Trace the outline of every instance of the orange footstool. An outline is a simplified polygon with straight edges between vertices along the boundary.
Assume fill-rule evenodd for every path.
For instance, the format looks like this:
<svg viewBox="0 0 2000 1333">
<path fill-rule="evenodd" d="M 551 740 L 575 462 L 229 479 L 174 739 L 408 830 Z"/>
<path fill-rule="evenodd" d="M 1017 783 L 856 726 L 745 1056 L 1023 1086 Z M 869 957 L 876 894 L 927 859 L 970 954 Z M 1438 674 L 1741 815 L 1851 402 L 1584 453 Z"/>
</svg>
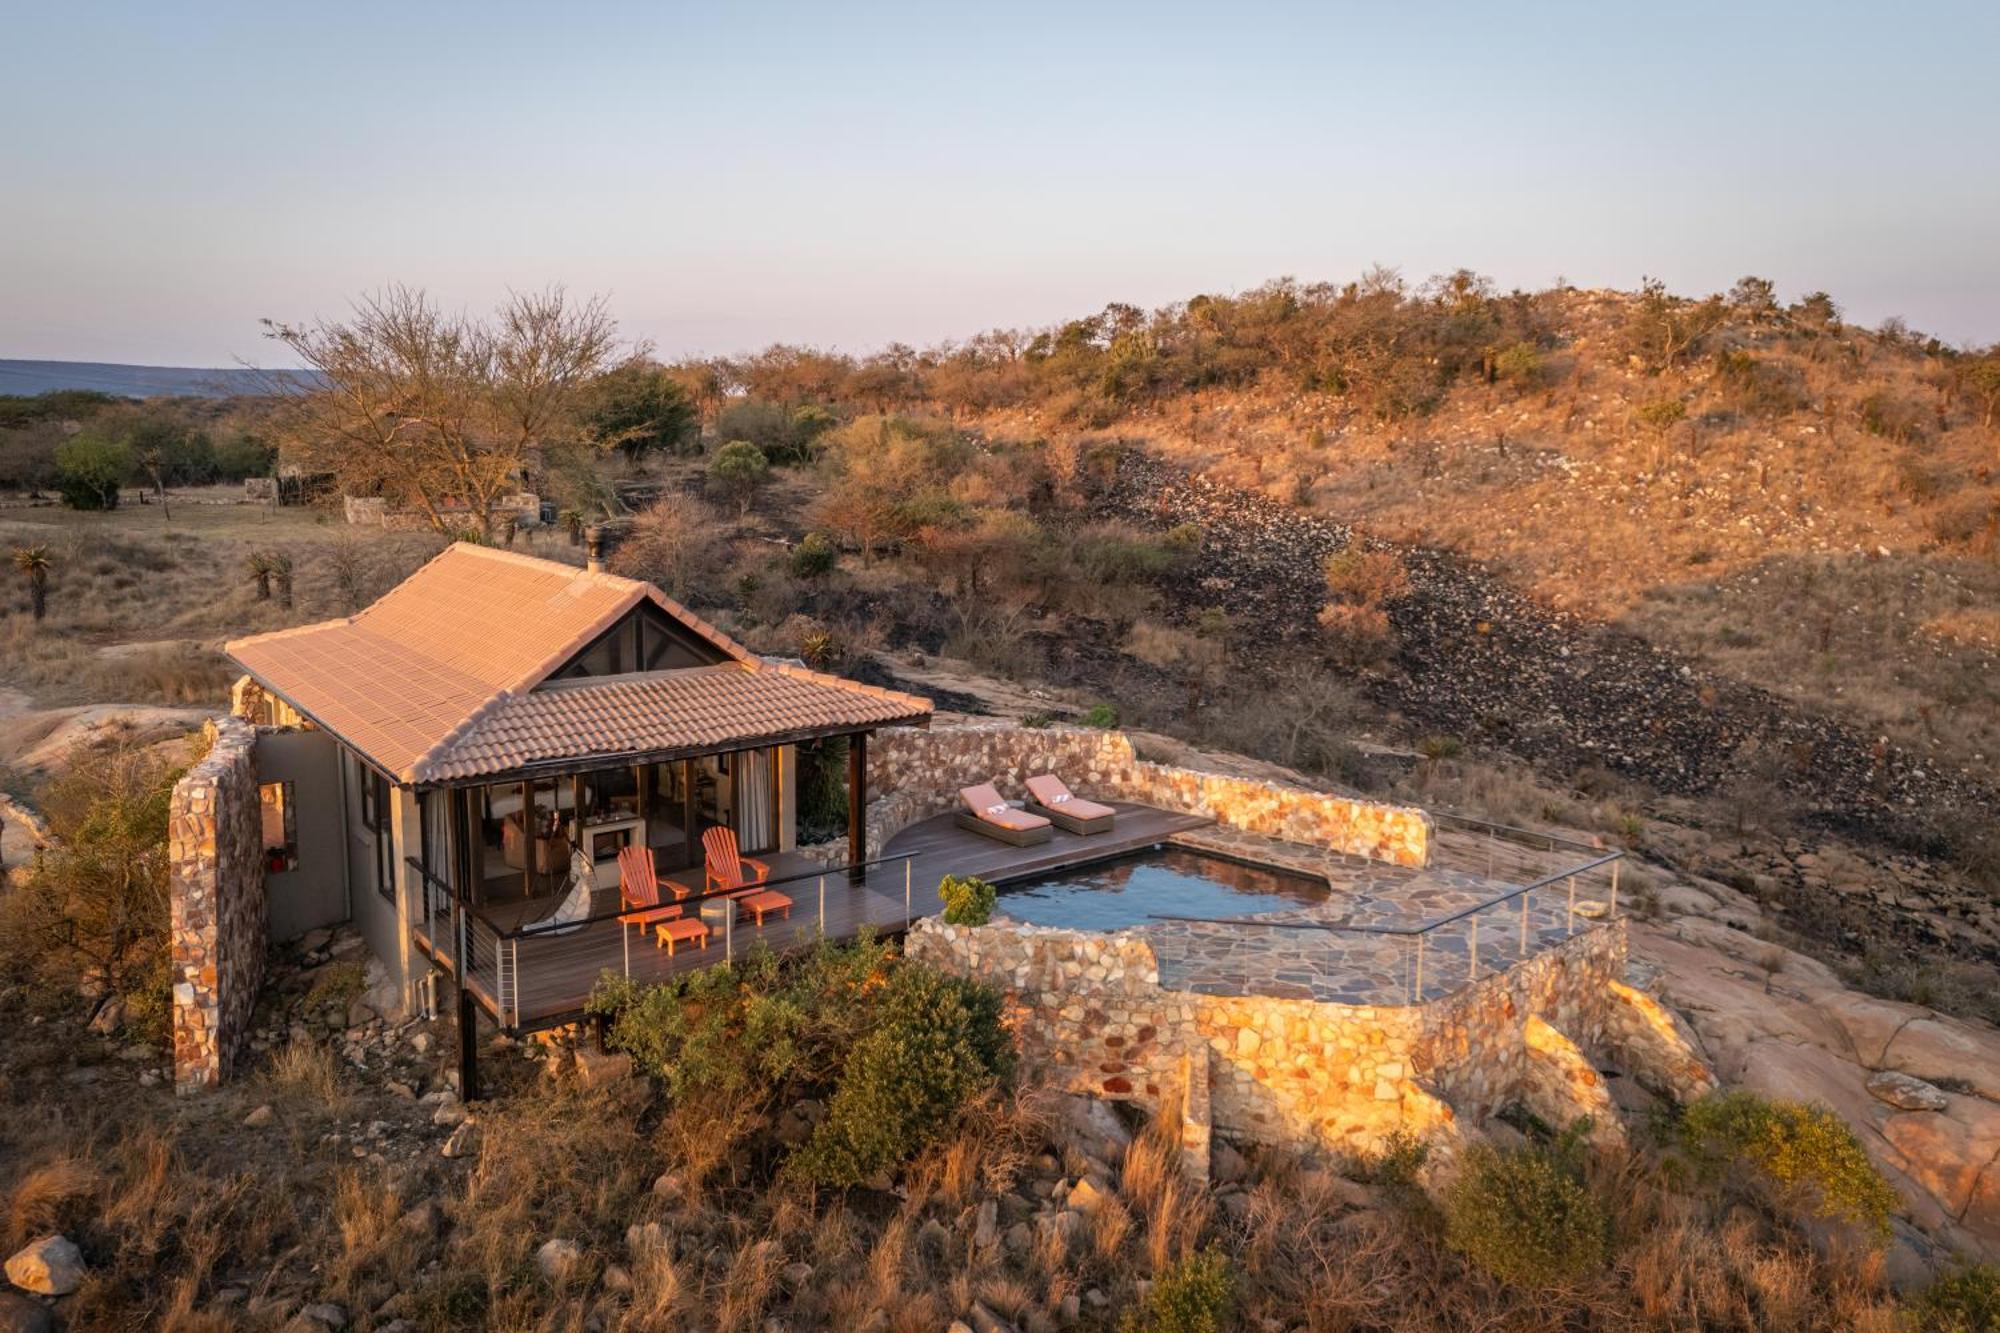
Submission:
<svg viewBox="0 0 2000 1333">
<path fill-rule="evenodd" d="M 705 948 L 709 934 L 709 928 L 704 922 L 694 918 L 678 918 L 659 922 L 655 928 L 658 942 L 666 947 L 671 958 L 674 953 L 676 942 L 698 941 L 698 948 Z"/>
</svg>

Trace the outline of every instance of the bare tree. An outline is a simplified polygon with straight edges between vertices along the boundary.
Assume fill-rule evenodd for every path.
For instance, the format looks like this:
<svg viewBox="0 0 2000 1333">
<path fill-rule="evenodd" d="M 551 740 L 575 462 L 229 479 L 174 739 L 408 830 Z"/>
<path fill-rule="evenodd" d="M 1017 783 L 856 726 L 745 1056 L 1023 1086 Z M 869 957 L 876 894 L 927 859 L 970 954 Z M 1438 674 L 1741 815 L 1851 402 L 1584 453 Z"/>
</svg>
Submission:
<svg viewBox="0 0 2000 1333">
<path fill-rule="evenodd" d="M 483 541 L 492 537 L 495 502 L 519 485 L 537 450 L 552 445 L 591 445 L 577 418 L 581 390 L 617 360 L 616 325 L 600 297 L 574 303 L 561 288 L 511 296 L 490 321 L 445 313 L 419 289 L 396 287 L 357 302 L 351 320 L 294 325 L 266 320 L 267 336 L 285 345 L 316 377 L 319 384 L 290 398 L 285 443 L 309 468 L 333 473 L 350 493 L 382 493 L 419 511 L 436 531 L 448 534 L 475 527 Z"/>
</svg>

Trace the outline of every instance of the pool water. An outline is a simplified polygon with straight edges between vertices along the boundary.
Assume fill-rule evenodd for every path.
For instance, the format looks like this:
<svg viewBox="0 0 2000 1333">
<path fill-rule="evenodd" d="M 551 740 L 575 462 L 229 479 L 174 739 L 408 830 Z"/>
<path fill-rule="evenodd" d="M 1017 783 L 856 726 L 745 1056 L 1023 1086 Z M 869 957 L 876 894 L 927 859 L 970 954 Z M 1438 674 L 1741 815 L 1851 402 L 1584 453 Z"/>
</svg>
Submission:
<svg viewBox="0 0 2000 1333">
<path fill-rule="evenodd" d="M 997 910 L 1018 921 L 1040 926 L 1093 931 L 1111 931 L 1152 923 L 1159 915 L 1212 919 L 1294 909 L 1324 902 L 1331 894 L 1325 881 L 1296 873 L 1245 864 L 1183 848 L 1165 847 L 1054 872 L 998 888 Z"/>
</svg>

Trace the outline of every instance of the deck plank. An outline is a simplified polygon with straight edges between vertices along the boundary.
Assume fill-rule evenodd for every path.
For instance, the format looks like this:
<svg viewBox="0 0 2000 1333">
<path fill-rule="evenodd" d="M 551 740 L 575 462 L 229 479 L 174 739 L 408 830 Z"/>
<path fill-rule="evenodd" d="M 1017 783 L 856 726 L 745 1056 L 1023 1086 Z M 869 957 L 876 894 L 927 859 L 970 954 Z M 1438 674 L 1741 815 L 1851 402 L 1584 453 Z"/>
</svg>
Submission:
<svg viewBox="0 0 2000 1333">
<path fill-rule="evenodd" d="M 520 940 L 516 946 L 520 1025 L 528 1027 L 578 1013 L 603 972 L 610 971 L 649 985 L 715 963 L 762 945 L 781 953 L 809 948 L 820 936 L 847 941 L 868 927 L 885 934 L 901 933 L 910 921 L 940 910 L 935 888 L 944 874 L 973 875 L 998 883 L 1151 847 L 1178 832 L 1209 824 L 1208 818 L 1116 802 L 1117 818 L 1113 831 L 1085 837 L 1057 830 L 1046 845 L 1015 847 L 957 827 L 950 813 L 922 821 L 896 835 L 876 856 L 913 854 L 908 863 L 874 867 L 858 885 L 839 872 L 825 875 L 823 903 L 819 877 L 778 886 L 794 903 L 790 918 L 768 918 L 761 928 L 746 918 L 736 923 L 730 942 L 715 934 L 704 950 L 681 945 L 671 957 L 652 940 L 614 921 L 597 922 L 566 935 Z M 554 899 L 490 908 L 485 915 L 506 930 L 549 913 Z M 500 1017 L 490 969 L 475 962 L 467 987 L 481 1007 Z M 774 881 L 821 868 L 818 863 L 796 852 L 766 856 Z M 616 891 L 600 892 L 593 911 L 616 911 Z M 698 888 L 699 870 L 673 876 Z M 428 954 L 429 942 L 418 928 L 417 943 Z"/>
</svg>

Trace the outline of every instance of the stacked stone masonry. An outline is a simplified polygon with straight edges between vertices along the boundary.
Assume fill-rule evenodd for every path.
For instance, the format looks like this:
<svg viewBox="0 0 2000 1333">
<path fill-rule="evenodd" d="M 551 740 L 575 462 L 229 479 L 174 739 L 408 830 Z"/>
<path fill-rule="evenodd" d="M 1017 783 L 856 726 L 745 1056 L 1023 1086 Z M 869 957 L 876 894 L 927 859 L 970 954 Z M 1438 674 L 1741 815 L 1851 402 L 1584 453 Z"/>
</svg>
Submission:
<svg viewBox="0 0 2000 1333">
<path fill-rule="evenodd" d="M 1689 1049 L 1663 1040 L 1627 1047 L 1630 1001 L 1620 994 L 1626 941 L 1623 921 L 1602 924 L 1521 965 L 1485 975 L 1442 999 L 1411 1006 L 1350 1006 L 1287 998 L 1219 996 L 1162 988 L 1150 946 L 1138 936 L 1053 930 L 1001 920 L 979 927 L 956 927 L 929 918 L 908 937 L 909 956 L 1002 989 L 1025 1063 L 1065 1090 L 1137 1104 L 1156 1114 L 1169 1109 L 1231 1137 L 1359 1157 L 1378 1154 L 1396 1133 L 1455 1142 L 1461 1115 L 1475 1122 L 1517 1102 L 1557 1124 L 1588 1117 L 1600 1142 L 1616 1143 L 1622 1133 L 1597 1063 L 1607 1060 L 1642 1070 L 1654 1082 L 1662 1072 L 1700 1066 Z M 1206 1082 L 1208 1115 L 1188 1111 L 1188 1098 Z"/>
<path fill-rule="evenodd" d="M 868 820 L 869 846 L 884 847 L 895 833 L 917 821 L 955 809 L 961 788 L 993 780 L 1007 796 L 1022 796 L 1026 777 L 1053 771 L 1085 798 L 1128 801 L 1210 817 L 1224 825 L 1316 847 L 1419 868 L 1428 862 L 1432 825 L 1424 811 L 1142 761 L 1122 732 L 1060 726 L 1036 728 L 984 723 L 876 733 L 869 747 L 870 806 Z"/>
<path fill-rule="evenodd" d="M 208 753 L 173 788 L 169 819 L 172 959 L 172 1035 L 176 1090 L 186 1093 L 220 1082 L 243 1045 L 261 979 L 267 934 L 253 725 L 230 716 L 207 723 Z"/>
</svg>

